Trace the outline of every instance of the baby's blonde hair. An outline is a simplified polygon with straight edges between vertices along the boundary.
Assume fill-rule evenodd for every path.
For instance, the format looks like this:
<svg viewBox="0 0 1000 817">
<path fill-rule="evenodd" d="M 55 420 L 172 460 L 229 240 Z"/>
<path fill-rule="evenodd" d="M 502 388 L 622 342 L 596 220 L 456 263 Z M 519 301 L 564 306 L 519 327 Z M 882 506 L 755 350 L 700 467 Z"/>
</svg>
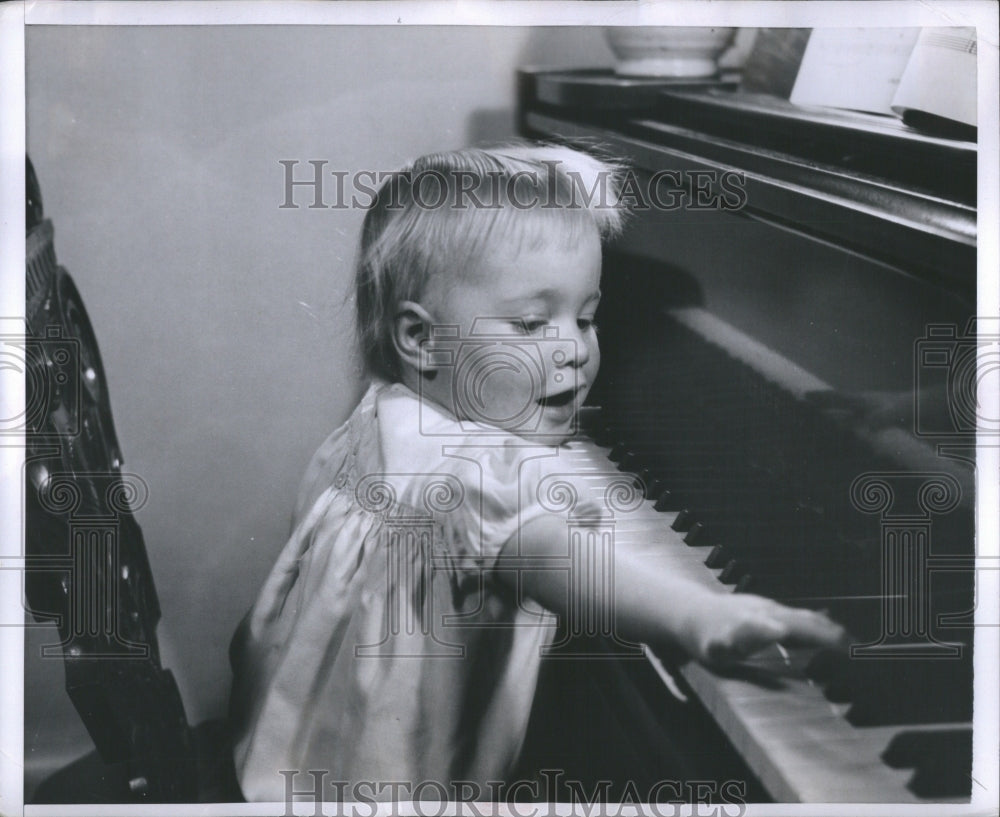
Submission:
<svg viewBox="0 0 1000 817">
<path fill-rule="evenodd" d="M 515 144 L 491 149 L 469 149 L 425 155 L 392 175 L 383 183 L 365 217 L 355 278 L 357 334 L 366 373 L 392 381 L 400 380 L 400 365 L 393 342 L 393 331 L 398 303 L 408 300 L 419 302 L 433 276 L 447 274 L 464 277 L 490 241 L 503 240 L 534 248 L 560 237 L 570 245 L 584 228 L 595 227 L 603 240 L 614 236 L 621 230 L 625 213 L 619 200 L 623 167 L 570 148 L 554 145 Z"/>
</svg>

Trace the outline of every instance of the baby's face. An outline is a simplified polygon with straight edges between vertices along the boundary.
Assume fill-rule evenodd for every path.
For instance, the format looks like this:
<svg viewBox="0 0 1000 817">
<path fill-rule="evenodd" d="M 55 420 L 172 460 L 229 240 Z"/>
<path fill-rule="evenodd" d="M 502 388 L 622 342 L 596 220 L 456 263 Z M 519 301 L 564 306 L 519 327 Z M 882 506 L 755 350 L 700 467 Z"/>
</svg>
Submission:
<svg viewBox="0 0 1000 817">
<path fill-rule="evenodd" d="M 594 316 L 600 297 L 601 246 L 595 227 L 570 245 L 560 236 L 536 249 L 511 247 L 494 242 L 475 270 L 456 281 L 437 280 L 425 304 L 437 325 L 458 325 L 458 340 L 432 338 L 429 351 L 442 352 L 451 364 L 438 368 L 436 377 L 426 383 L 425 393 L 464 420 L 500 427 L 542 444 L 560 444 L 575 431 L 577 414 L 597 375 L 600 359 Z"/>
</svg>

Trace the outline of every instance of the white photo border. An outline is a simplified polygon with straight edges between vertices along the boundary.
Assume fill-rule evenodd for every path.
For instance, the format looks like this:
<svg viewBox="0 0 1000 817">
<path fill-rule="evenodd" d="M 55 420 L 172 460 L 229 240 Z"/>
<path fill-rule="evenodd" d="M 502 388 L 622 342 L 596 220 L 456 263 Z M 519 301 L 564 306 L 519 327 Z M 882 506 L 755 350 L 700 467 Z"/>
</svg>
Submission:
<svg viewBox="0 0 1000 817">
<path fill-rule="evenodd" d="M 998 232 L 998 97 L 997 5 L 991 0 L 913 2 L 909 0 L 822 2 L 743 2 L 739 0 L 657 2 L 492 2 L 488 0 L 449 2 L 63 2 L 0 3 L 0 276 L 0 316 L 24 316 L 25 26 L 274 25 L 429 25 L 514 26 L 703 25 L 800 27 L 977 26 L 979 40 L 978 315 L 1000 315 Z M 0 815 L 283 815 L 286 804 L 23 806 L 23 629 L 0 626 Z M 997 707 L 998 628 L 979 627 L 975 639 L 976 701 L 974 776 L 984 788 L 973 786 L 973 802 L 967 806 L 888 806 L 835 804 L 750 805 L 747 815 L 940 814 L 995 814 L 998 800 Z M 0 445 L 0 520 L 0 568 L 0 586 L 1 621 L 15 620 L 21 613 L 21 577 L 11 553 L 23 553 L 20 484 L 23 449 L 11 438 Z M 997 559 L 1000 457 L 997 448 L 984 444 L 979 447 L 977 537 L 980 557 Z M 977 616 L 986 621 L 999 621 L 1000 571 L 983 571 Z M 23 389 L 7 388 L 0 395 L 4 416 L 14 416 L 25 399 Z M 997 393 L 980 393 L 986 417 L 997 417 Z M 296 804 L 295 813 L 312 814 L 312 803 Z"/>
</svg>

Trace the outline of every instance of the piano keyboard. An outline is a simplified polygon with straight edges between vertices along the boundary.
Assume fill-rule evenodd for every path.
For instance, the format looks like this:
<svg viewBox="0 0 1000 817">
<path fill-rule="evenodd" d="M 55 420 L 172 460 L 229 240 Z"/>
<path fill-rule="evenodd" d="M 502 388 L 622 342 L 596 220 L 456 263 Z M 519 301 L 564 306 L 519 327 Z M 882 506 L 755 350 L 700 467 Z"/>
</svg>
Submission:
<svg viewBox="0 0 1000 817">
<path fill-rule="evenodd" d="M 957 802 L 968 798 L 968 776 L 961 777 L 962 753 L 971 751 L 971 723 L 963 722 L 930 723 L 916 728 L 900 725 L 855 726 L 847 719 L 853 703 L 829 701 L 822 683 L 809 677 L 810 651 L 777 648 L 755 656 L 730 677 L 722 677 L 691 661 L 679 667 L 679 672 L 774 799 L 780 802 Z M 719 582 L 724 570 L 705 566 L 714 546 L 687 543 L 683 534 L 673 529 L 679 518 L 676 511 L 656 511 L 654 501 L 650 499 L 615 523 L 615 543 L 670 556 L 677 571 L 704 585 Z M 602 502 L 609 479 L 606 475 L 618 467 L 609 457 L 611 450 L 586 438 L 571 443 L 564 455 L 575 474 L 593 473 L 589 487 L 596 502 Z M 949 762 L 948 748 L 960 771 L 941 770 Z M 661 676 L 665 672 L 657 656 L 650 656 L 651 663 Z"/>
<path fill-rule="evenodd" d="M 964 506 L 954 513 L 935 517 L 931 554 L 965 554 L 972 545 L 969 510 L 974 494 L 969 473 L 912 438 L 898 445 L 902 432 L 874 431 L 827 407 L 839 405 L 832 387 L 701 309 L 668 310 L 655 336 L 638 345 L 623 344 L 627 356 L 613 362 L 613 381 L 600 397 L 606 406 L 582 421 L 594 439 L 581 437 L 567 448 L 572 471 L 589 477 L 596 501 L 603 498 L 609 474 L 633 473 L 646 489 L 642 506 L 615 519 L 615 542 L 664 556 L 694 581 L 772 597 L 791 605 L 823 610 L 847 629 L 856 645 L 876 643 L 884 629 L 881 521 L 852 507 L 848 488 L 859 473 L 890 471 L 904 476 L 943 471 L 961 484 Z M 769 794 L 778 802 L 962 802 L 970 797 L 972 726 L 972 629 L 943 626 L 930 624 L 931 657 L 912 650 L 907 638 L 883 646 L 883 655 L 867 657 L 770 648 L 724 678 L 691 661 L 677 671 Z M 973 607 L 970 576 L 935 577 L 930 600 L 931 614 L 957 614 Z"/>
</svg>

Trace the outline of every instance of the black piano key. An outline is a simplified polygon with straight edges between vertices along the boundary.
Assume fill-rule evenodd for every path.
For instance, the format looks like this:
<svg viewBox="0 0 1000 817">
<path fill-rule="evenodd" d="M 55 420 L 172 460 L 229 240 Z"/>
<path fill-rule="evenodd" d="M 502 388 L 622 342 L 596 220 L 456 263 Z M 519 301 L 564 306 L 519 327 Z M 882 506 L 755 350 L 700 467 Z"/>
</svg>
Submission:
<svg viewBox="0 0 1000 817">
<path fill-rule="evenodd" d="M 824 689 L 824 696 L 831 702 L 844 704 L 851 703 L 854 693 L 854 688 L 847 676 L 836 675 L 826 681 Z"/>
<path fill-rule="evenodd" d="M 651 472 L 649 468 L 644 468 L 638 473 L 645 487 L 645 495 L 648 500 L 657 500 L 668 487 L 665 481 Z"/>
<path fill-rule="evenodd" d="M 845 663 L 850 659 L 846 654 L 824 649 L 816 652 L 806 664 L 805 673 L 808 678 L 819 683 L 826 683 L 838 675 L 846 672 Z"/>
<path fill-rule="evenodd" d="M 629 444 L 619 441 L 611 449 L 608 455 L 609 460 L 618 464 L 629 450 Z"/>
<path fill-rule="evenodd" d="M 696 521 L 688 530 L 684 537 L 684 541 L 687 545 L 692 546 L 702 545 L 706 537 L 704 524 Z"/>
<path fill-rule="evenodd" d="M 761 495 L 729 490 L 712 480 L 705 482 L 710 488 L 683 480 L 673 480 L 661 475 L 655 469 L 645 468 L 644 473 L 655 479 L 659 479 L 674 493 L 685 497 L 687 507 L 697 511 L 699 519 L 711 526 L 718 538 L 725 540 L 735 548 L 743 547 L 749 550 L 774 550 L 785 551 L 796 546 L 816 548 L 815 541 L 823 530 L 809 530 L 791 509 L 782 507 L 771 498 Z"/>
<path fill-rule="evenodd" d="M 745 572 L 744 566 L 736 559 L 731 559 L 724 567 L 718 577 L 719 581 L 725 584 L 735 584 Z"/>
<path fill-rule="evenodd" d="M 689 510 L 685 509 L 680 511 L 671 526 L 674 531 L 681 532 L 686 532 L 693 526 L 694 522 L 692 513 Z"/>
<path fill-rule="evenodd" d="M 740 577 L 732 589 L 736 593 L 744 593 L 753 592 L 753 579 L 752 574 L 747 573 Z"/>
<path fill-rule="evenodd" d="M 721 544 L 716 544 L 704 561 L 705 565 L 712 569 L 722 569 L 732 557 L 731 553 Z"/>
<path fill-rule="evenodd" d="M 661 512 L 679 511 L 682 504 L 676 494 L 669 490 L 664 490 L 657 498 L 654 504 L 654 510 Z"/>
<path fill-rule="evenodd" d="M 920 658 L 888 656 L 853 657 L 838 667 L 823 692 L 830 701 L 851 704 L 846 719 L 855 726 L 877 726 L 958 722 L 972 720 L 972 673 L 971 658 L 924 657 Z"/>
<path fill-rule="evenodd" d="M 972 728 L 965 728 L 926 730 L 907 730 L 896 735 L 882 754 L 882 759 L 888 766 L 898 769 L 914 768 L 914 774 L 907 787 L 921 798 L 957 798 L 970 796 L 971 790 L 971 778 L 969 773 L 972 763 Z"/>
<path fill-rule="evenodd" d="M 640 470 L 642 466 L 641 462 L 642 458 L 637 452 L 629 447 L 623 454 L 618 462 L 618 470 L 628 472 L 636 472 Z"/>
</svg>

